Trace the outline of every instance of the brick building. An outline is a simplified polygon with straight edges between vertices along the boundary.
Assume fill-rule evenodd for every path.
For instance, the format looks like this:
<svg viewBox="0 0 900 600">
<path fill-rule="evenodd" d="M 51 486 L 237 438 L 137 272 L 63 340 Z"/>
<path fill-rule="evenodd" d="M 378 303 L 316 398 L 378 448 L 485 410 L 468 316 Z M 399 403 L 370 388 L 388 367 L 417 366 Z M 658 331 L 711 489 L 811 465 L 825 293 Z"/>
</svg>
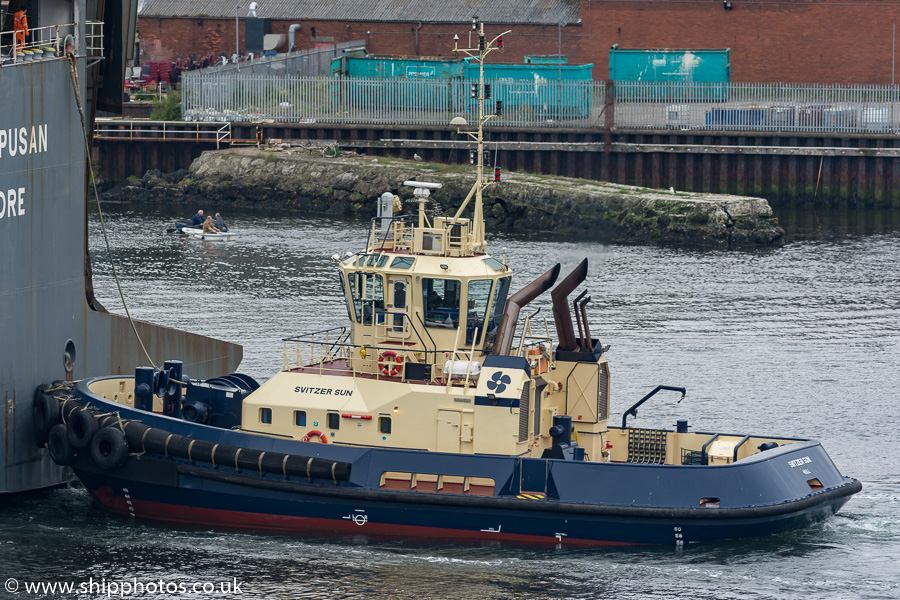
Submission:
<svg viewBox="0 0 900 600">
<path fill-rule="evenodd" d="M 900 65 L 894 67 L 894 24 L 900 22 L 900 1 L 894 0 L 669 0 L 407 0 L 259 0 L 256 15 L 267 20 L 268 32 L 286 34 L 291 24 L 299 24 L 294 43 L 298 50 L 344 41 L 364 40 L 371 54 L 449 56 L 454 33 L 465 39 L 474 13 L 484 22 L 489 33 L 510 29 L 503 54 L 496 57 L 497 62 L 521 62 L 526 54 L 564 54 L 571 63 L 595 63 L 594 79 L 608 78 L 608 49 L 615 43 L 621 48 L 731 49 L 731 75 L 732 81 L 884 84 L 900 80 Z M 235 42 L 235 3 L 216 0 L 144 0 L 138 22 L 143 61 L 234 52 Z M 244 39 L 245 8 L 240 12 L 240 36 Z"/>
</svg>

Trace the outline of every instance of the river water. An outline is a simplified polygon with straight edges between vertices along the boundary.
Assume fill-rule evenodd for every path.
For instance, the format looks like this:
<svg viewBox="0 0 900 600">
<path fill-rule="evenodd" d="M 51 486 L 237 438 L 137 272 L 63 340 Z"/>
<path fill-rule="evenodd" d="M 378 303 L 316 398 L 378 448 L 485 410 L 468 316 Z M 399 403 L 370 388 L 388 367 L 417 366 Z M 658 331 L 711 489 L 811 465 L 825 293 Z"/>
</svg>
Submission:
<svg viewBox="0 0 900 600">
<path fill-rule="evenodd" d="M 659 383 L 687 387 L 687 399 L 661 395 L 643 407 L 635 423 L 644 427 L 672 427 L 677 419 L 687 419 L 698 430 L 819 438 L 841 471 L 862 480 L 865 488 L 831 521 L 799 532 L 756 540 L 672 547 L 611 550 L 413 543 L 400 540 L 269 535 L 174 528 L 107 515 L 78 487 L 5 498 L 0 506 L 0 562 L 4 575 L 21 581 L 130 582 L 239 584 L 243 598 L 590 598 L 827 599 L 900 597 L 900 397 L 900 230 L 896 215 L 855 217 L 783 213 L 792 242 L 782 248 L 733 252 L 604 244 L 539 235 L 494 235 L 489 238 L 493 255 L 506 250 L 519 288 L 558 261 L 566 274 L 583 256 L 590 260 L 591 332 L 610 346 L 613 418 Z M 227 216 L 242 238 L 226 245 L 182 240 L 164 231 L 176 214 L 165 209 L 110 205 L 106 208 L 111 247 L 133 316 L 215 336 L 244 345 L 242 371 L 264 380 L 281 367 L 281 338 L 347 323 L 330 254 L 361 250 L 365 223 L 280 213 L 230 212 Z M 97 295 L 112 312 L 121 312 L 95 214 L 89 226 Z M 106 597 L 108 589 L 59 597 Z M 535 301 L 549 319 L 549 297 Z M 180 593 L 125 596 L 191 598 Z M 39 597 L 20 592 L 12 597 Z"/>
</svg>

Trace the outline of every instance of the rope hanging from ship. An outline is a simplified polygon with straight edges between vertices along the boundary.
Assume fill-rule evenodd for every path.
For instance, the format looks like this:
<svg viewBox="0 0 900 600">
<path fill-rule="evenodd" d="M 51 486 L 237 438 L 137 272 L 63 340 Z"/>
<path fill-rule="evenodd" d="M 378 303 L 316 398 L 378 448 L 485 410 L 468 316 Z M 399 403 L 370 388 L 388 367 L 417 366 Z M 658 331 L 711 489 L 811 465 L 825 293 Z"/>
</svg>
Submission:
<svg viewBox="0 0 900 600">
<path fill-rule="evenodd" d="M 112 255 L 105 224 L 103 212 L 99 197 L 92 163 L 88 161 L 90 180 L 98 210 L 104 240 L 113 276 L 128 319 L 133 331 L 144 354 L 151 366 L 156 367 L 145 346 L 134 322 L 124 295 Z M 80 117 L 86 156 L 91 156 L 89 141 L 80 90 L 80 83 L 78 78 L 76 58 L 72 52 L 68 52 L 67 56 L 70 66 L 70 74 L 78 111 Z"/>
</svg>

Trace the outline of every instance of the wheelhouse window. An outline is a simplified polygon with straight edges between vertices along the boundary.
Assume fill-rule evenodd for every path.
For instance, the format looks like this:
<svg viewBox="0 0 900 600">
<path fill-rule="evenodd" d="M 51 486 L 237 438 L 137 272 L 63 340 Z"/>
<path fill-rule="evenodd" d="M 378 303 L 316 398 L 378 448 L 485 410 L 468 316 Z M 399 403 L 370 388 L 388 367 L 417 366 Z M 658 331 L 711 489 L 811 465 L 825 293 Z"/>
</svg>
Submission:
<svg viewBox="0 0 900 600">
<path fill-rule="evenodd" d="M 468 345 L 480 343 L 484 333 L 485 323 L 493 280 L 473 280 L 468 282 L 466 321 L 466 338 L 465 343 Z"/>
<path fill-rule="evenodd" d="M 423 308 L 425 315 L 425 326 L 436 328 L 457 328 L 459 324 L 462 285 L 459 280 L 430 278 L 422 278 Z"/>
<path fill-rule="evenodd" d="M 489 334 L 494 334 L 499 325 L 502 314 L 506 303 L 511 281 L 509 276 L 498 279 L 494 289 L 494 293 L 491 308 L 491 315 L 486 328 Z"/>
<path fill-rule="evenodd" d="M 350 274 L 348 278 L 353 307 L 357 322 L 370 325 L 376 322 L 380 323 L 384 322 L 384 291 L 383 276 L 376 274 L 356 272 Z"/>
</svg>

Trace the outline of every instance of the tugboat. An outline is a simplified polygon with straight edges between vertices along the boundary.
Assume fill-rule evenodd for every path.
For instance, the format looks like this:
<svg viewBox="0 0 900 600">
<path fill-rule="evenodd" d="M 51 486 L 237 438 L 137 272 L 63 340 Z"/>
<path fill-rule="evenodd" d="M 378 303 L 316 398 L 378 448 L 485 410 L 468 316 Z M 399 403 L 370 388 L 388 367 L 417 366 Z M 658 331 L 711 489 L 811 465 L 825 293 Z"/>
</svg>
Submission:
<svg viewBox="0 0 900 600">
<path fill-rule="evenodd" d="M 403 202 L 391 193 L 381 195 L 364 250 L 334 256 L 350 325 L 284 339 L 282 370 L 263 385 L 240 373 L 207 380 L 188 379 L 179 361 L 135 369 L 135 375 L 93 378 L 42 390 L 34 427 L 57 463 L 70 466 L 94 497 L 108 510 L 135 517 L 180 523 L 286 531 L 322 530 L 439 539 L 588 545 L 675 544 L 760 536 L 801 528 L 826 520 L 862 488 L 857 480 L 842 476 L 818 441 L 762 435 L 689 432 L 686 420 L 674 430 L 633 428 L 626 420 L 659 391 L 686 392 L 683 388 L 661 385 L 625 411 L 619 427 L 610 422 L 610 367 L 606 345 L 592 335 L 586 290 L 569 300 L 587 276 L 587 259 L 558 282 L 560 264 L 510 296 L 513 274 L 505 258 L 487 254 L 481 192 L 498 177 L 486 178 L 483 158 L 484 80 L 477 86 L 478 125 L 470 131 L 460 117 L 450 122 L 477 142 L 477 179 L 455 216 L 430 216 L 426 207 L 436 183 L 409 181 L 417 212 L 403 215 Z M 557 339 L 536 310 L 525 315 L 520 336 L 516 331 L 523 308 L 549 290 Z M 500 38 L 486 41 L 483 24 L 476 24 L 480 47 L 460 50 L 482 63 Z M 474 204 L 472 217 L 462 216 L 470 201 Z"/>
</svg>

